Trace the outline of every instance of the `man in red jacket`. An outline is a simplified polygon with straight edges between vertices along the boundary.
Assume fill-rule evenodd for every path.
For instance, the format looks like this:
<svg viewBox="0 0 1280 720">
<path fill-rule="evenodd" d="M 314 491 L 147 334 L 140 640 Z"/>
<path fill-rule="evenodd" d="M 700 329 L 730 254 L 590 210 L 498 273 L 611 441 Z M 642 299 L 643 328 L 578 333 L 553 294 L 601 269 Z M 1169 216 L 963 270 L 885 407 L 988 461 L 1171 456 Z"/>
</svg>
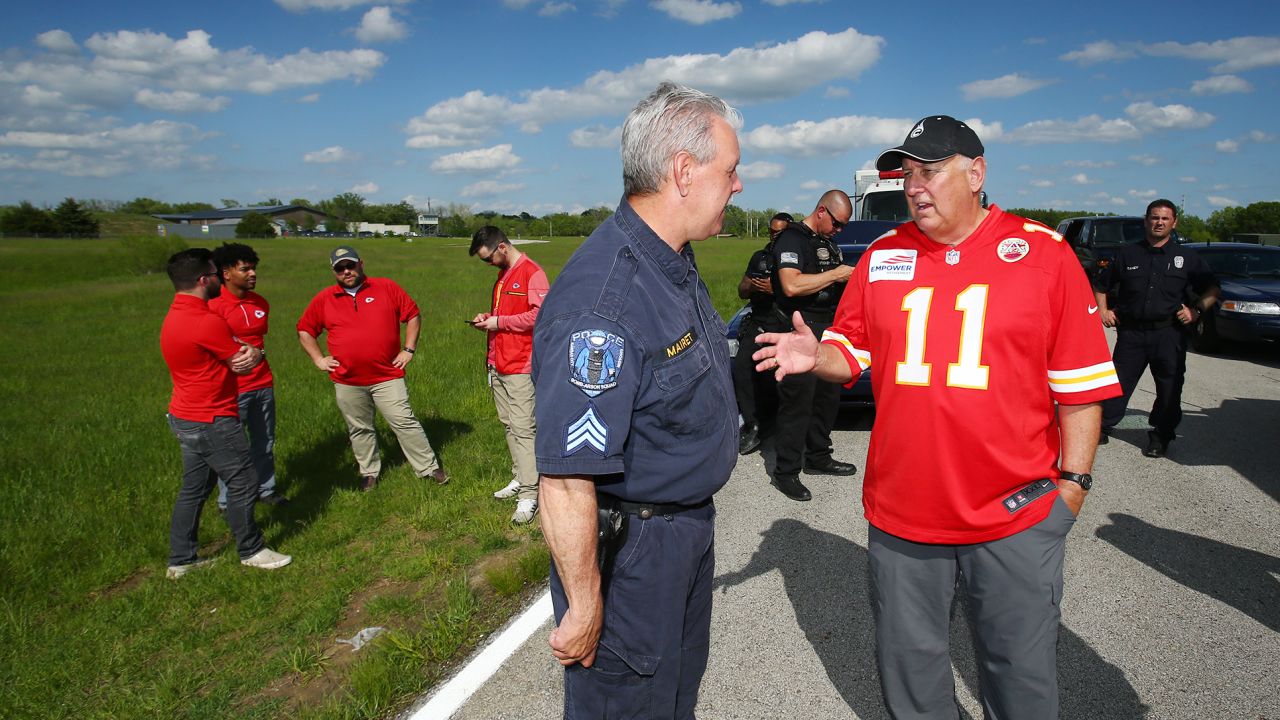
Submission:
<svg viewBox="0 0 1280 720">
<path fill-rule="evenodd" d="M 250 455 L 260 483 L 257 495 L 257 502 L 276 506 L 286 504 L 287 500 L 276 492 L 274 452 L 275 434 L 275 401 L 272 371 L 265 357 L 265 336 L 268 331 L 270 306 L 266 299 L 256 292 L 258 257 L 252 247 L 237 243 L 225 243 L 213 251 L 213 260 L 221 275 L 223 292 L 209 302 L 209 309 L 224 318 L 238 339 L 263 351 L 263 361 L 246 374 L 237 376 L 239 417 L 248 434 Z M 225 510 L 227 506 L 227 486 L 223 479 L 219 478 L 218 508 Z"/>
<path fill-rule="evenodd" d="M 498 268 L 499 272 L 493 289 L 491 311 L 477 314 L 471 322 L 475 328 L 488 331 L 487 365 L 489 381 L 498 415 L 505 428 L 507 443 L 513 462 L 515 479 L 493 495 L 500 499 L 516 496 L 518 501 L 512 521 L 520 525 L 531 522 L 537 510 L 538 480 L 535 456 L 535 408 L 534 387 L 531 379 L 532 333 L 536 318 L 549 288 L 548 279 L 540 266 L 510 243 L 501 229 L 486 225 L 474 234 L 469 253 Z"/>
<path fill-rule="evenodd" d="M 168 423 L 182 450 L 183 476 L 171 519 L 168 578 L 177 579 L 213 560 L 197 558 L 200 513 L 218 475 L 226 479 L 229 490 L 228 506 L 225 517 L 233 533 L 242 565 L 272 570 L 289 564 L 292 558 L 267 548 L 252 513 L 258 486 L 238 412 L 236 375 L 250 372 L 263 361 L 260 348 L 237 341 L 224 319 L 208 309 L 208 301 L 220 292 L 220 277 L 208 249 L 194 248 L 172 255 L 166 268 L 176 293 L 160 332 L 160 347 L 174 387 L 168 410 Z"/>
<path fill-rule="evenodd" d="M 438 461 L 422 427 L 410 406 L 403 370 L 413 358 L 422 324 L 417 304 L 397 283 L 387 278 L 367 277 L 359 254 L 350 246 L 340 246 L 331 253 L 330 262 L 338 284 L 324 289 L 313 298 L 297 324 L 300 343 L 318 369 L 328 373 L 334 383 L 337 402 L 347 424 L 352 446 L 362 478 L 362 490 L 369 491 L 376 486 L 381 467 L 375 428 L 375 410 L 381 413 L 396 435 L 407 460 L 419 477 L 429 477 L 439 484 L 448 483 L 448 477 Z M 318 337 L 328 330 L 328 355 L 320 349 Z M 400 334 L 400 324 L 407 325 L 403 345 Z"/>
</svg>

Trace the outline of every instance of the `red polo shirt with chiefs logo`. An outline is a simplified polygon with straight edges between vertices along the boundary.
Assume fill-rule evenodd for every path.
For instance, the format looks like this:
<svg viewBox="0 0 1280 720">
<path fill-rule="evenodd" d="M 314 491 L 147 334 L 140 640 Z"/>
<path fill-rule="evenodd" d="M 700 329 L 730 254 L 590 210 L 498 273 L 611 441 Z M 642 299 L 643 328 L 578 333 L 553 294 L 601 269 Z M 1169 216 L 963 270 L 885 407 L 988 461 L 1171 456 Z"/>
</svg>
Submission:
<svg viewBox="0 0 1280 720">
<path fill-rule="evenodd" d="M 210 310 L 222 316 L 230 327 L 237 338 L 260 349 L 264 349 L 264 336 L 268 333 L 269 303 L 262 296 L 252 291 L 247 291 L 244 298 L 238 298 L 224 288 L 219 296 L 209 301 L 208 306 Z M 246 375 L 237 375 L 239 394 L 273 386 L 273 377 L 268 363 L 265 359 Z"/>
<path fill-rule="evenodd" d="M 312 299 L 297 324 L 297 329 L 318 338 L 324 332 L 328 332 L 327 344 L 328 354 L 338 360 L 339 367 L 329 374 L 335 383 L 358 386 L 366 386 L 404 377 L 404 371 L 393 366 L 392 362 L 402 347 L 400 325 L 419 315 L 419 308 L 410 296 L 394 281 L 384 278 L 368 277 L 353 297 L 340 285 L 336 284 L 321 291 Z"/>
<path fill-rule="evenodd" d="M 168 412 L 175 417 L 188 421 L 209 423 L 219 416 L 238 417 L 236 376 L 225 362 L 239 352 L 241 348 L 224 319 L 210 310 L 205 300 L 186 294 L 176 294 L 162 325 L 160 336 L 161 350 L 174 385 Z"/>
<path fill-rule="evenodd" d="M 839 349 L 855 377 L 869 367 L 877 409 L 862 488 L 865 516 L 872 525 L 895 536 L 922 543 L 969 544 L 1004 538 L 1036 524 L 1049 513 L 1057 491 L 1054 485 L 1030 487 L 1037 479 L 1058 479 L 1060 432 L 1055 405 L 1093 404 L 1121 393 L 1092 292 L 1077 258 L 1061 237 L 1043 225 L 992 208 L 978 229 L 954 248 L 929 240 L 910 222 L 877 239 L 858 263 L 823 342 Z"/>
</svg>

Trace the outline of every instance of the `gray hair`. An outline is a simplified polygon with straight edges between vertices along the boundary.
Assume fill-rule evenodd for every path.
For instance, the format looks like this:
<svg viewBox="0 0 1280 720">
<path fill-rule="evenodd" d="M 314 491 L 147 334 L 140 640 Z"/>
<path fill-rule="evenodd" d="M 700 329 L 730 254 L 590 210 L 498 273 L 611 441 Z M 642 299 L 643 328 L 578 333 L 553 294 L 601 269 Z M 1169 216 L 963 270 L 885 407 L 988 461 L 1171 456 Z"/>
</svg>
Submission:
<svg viewBox="0 0 1280 720">
<path fill-rule="evenodd" d="M 718 97 L 665 80 L 630 112 L 623 125 L 621 142 L 625 196 L 657 193 L 667 171 L 668 162 L 680 151 L 687 151 L 700 165 L 709 162 L 717 151 L 711 132 L 714 118 L 719 117 L 736 129 L 742 125 L 741 114 Z"/>
</svg>

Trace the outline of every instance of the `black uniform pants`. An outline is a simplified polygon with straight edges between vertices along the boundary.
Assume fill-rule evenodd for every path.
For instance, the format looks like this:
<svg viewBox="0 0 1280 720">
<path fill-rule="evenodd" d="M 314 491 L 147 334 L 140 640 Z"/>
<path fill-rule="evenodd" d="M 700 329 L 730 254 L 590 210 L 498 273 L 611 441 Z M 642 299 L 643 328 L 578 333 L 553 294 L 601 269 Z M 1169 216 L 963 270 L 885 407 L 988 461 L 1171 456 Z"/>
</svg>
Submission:
<svg viewBox="0 0 1280 720">
<path fill-rule="evenodd" d="M 756 361 L 751 357 L 760 347 L 755 340 L 756 335 L 763 331 L 755 318 L 749 317 L 739 326 L 738 339 L 738 352 L 734 359 L 732 368 L 735 396 L 739 412 L 745 424 L 757 423 L 763 432 L 772 431 L 778 403 L 773 371 L 759 372 L 755 371 Z"/>
<path fill-rule="evenodd" d="M 797 475 L 805 462 L 822 464 L 832 457 L 831 431 L 837 417 L 840 389 L 840 385 L 820 380 L 812 372 L 799 375 L 789 375 L 777 384 L 778 401 L 777 428 L 775 439 L 776 462 L 775 476 Z M 809 327 L 819 339 L 830 323 L 808 321 Z"/>
<path fill-rule="evenodd" d="M 1144 371 L 1149 365 L 1156 388 L 1156 398 L 1150 413 L 1149 423 L 1165 442 L 1173 440 L 1182 415 L 1180 405 L 1185 373 L 1188 334 L 1183 327 L 1175 325 L 1149 330 L 1125 329 L 1121 324 L 1117 329 L 1117 339 L 1114 350 L 1113 360 L 1123 395 L 1103 402 L 1103 429 L 1113 428 L 1123 417 L 1129 400 Z"/>
</svg>

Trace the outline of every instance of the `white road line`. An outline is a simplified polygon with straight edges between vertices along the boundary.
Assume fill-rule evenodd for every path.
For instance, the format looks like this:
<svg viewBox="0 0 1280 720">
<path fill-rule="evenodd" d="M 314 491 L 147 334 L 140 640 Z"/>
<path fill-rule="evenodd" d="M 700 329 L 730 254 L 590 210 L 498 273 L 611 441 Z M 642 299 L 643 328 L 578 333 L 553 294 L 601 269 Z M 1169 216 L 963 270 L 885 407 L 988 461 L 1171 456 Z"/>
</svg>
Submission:
<svg viewBox="0 0 1280 720">
<path fill-rule="evenodd" d="M 548 590 L 503 631 L 478 655 L 450 680 L 433 694 L 426 704 L 408 716 L 407 720 L 445 720 L 450 717 L 465 703 L 467 699 L 487 681 L 517 649 L 552 616 L 551 596 Z"/>
</svg>

